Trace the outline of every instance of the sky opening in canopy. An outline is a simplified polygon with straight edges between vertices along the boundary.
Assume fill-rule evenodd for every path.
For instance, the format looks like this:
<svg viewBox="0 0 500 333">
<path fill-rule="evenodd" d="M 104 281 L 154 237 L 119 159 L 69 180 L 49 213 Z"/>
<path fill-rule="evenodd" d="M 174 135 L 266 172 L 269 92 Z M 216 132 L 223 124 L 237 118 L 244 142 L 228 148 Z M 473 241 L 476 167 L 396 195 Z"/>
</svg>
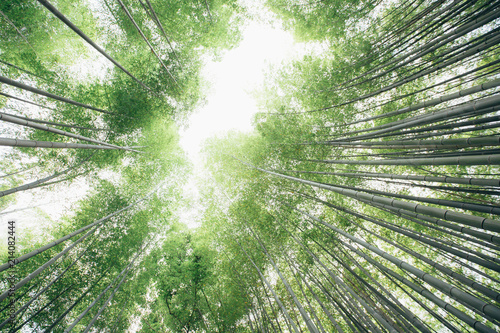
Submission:
<svg viewBox="0 0 500 333">
<path fill-rule="evenodd" d="M 180 145 L 186 152 L 193 165 L 193 171 L 188 182 L 183 186 L 183 197 L 185 206 L 180 213 L 180 220 L 191 228 L 199 226 L 203 208 L 200 202 L 200 196 L 197 181 L 208 177 L 202 165 L 202 159 L 200 152 L 204 141 L 213 136 L 222 136 L 230 131 L 248 132 L 252 130 L 253 117 L 259 111 L 256 102 L 252 96 L 252 92 L 263 82 L 265 69 L 274 64 L 279 64 L 288 59 L 304 53 L 305 47 L 299 43 L 295 43 L 291 34 L 282 30 L 277 24 L 273 27 L 268 24 L 250 21 L 243 32 L 239 46 L 225 53 L 221 61 L 206 60 L 202 73 L 203 78 L 209 83 L 209 88 L 206 103 L 189 117 L 187 128 L 180 131 Z"/>
<path fill-rule="evenodd" d="M 247 26 L 243 33 L 242 39 L 238 47 L 229 51 L 223 56 L 221 61 L 215 61 L 207 60 L 202 74 L 205 80 L 211 84 L 205 105 L 190 116 L 188 127 L 181 132 L 181 145 L 188 154 L 190 158 L 195 164 L 203 141 L 212 136 L 222 134 L 231 130 L 250 131 L 252 127 L 251 123 L 254 115 L 258 111 L 257 106 L 251 95 L 251 91 L 257 87 L 263 80 L 263 71 L 269 64 L 277 64 L 294 54 L 295 43 L 291 34 L 278 28 L 271 27 L 265 24 L 252 21 Z"/>
</svg>

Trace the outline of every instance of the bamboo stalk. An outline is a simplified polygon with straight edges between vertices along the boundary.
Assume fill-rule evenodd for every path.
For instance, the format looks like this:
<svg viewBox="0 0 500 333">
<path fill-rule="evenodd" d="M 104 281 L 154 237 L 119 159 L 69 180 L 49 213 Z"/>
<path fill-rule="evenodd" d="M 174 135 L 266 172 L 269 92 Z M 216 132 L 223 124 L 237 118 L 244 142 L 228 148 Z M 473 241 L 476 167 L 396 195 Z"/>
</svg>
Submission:
<svg viewBox="0 0 500 333">
<path fill-rule="evenodd" d="M 51 12 L 59 19 L 89 44 L 96 50 L 109 60 L 116 66 L 133 79 L 137 82 L 144 88 L 147 90 L 152 90 L 148 87 L 141 81 L 134 76 L 113 58 L 109 55 L 101 48 L 96 44 L 86 35 L 60 12 L 52 5 L 46 0 L 37 0 Z"/>
</svg>

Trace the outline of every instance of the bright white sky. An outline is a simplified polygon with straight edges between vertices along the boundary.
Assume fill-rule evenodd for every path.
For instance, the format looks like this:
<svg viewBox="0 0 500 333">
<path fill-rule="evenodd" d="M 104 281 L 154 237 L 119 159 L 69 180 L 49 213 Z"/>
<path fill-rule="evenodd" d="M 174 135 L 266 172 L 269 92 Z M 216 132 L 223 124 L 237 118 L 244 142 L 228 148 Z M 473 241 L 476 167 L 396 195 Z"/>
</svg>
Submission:
<svg viewBox="0 0 500 333">
<path fill-rule="evenodd" d="M 302 53 L 297 48 L 301 46 L 294 43 L 291 34 L 262 23 L 250 22 L 243 32 L 242 39 L 238 47 L 227 52 L 220 62 L 207 61 L 202 74 L 211 85 L 206 105 L 192 114 L 188 121 L 189 127 L 180 132 L 180 143 L 194 166 L 193 173 L 183 189 L 183 206 L 178 213 L 179 219 L 192 229 L 200 225 L 200 219 L 203 212 L 196 180 L 204 177 L 205 173 L 203 169 L 200 150 L 205 140 L 215 135 L 220 135 L 232 130 L 248 132 L 252 130 L 252 122 L 254 114 L 258 111 L 256 103 L 251 95 L 251 91 L 263 82 L 263 70 L 272 64 L 278 64 L 287 59 Z"/>
<path fill-rule="evenodd" d="M 212 86 L 208 96 L 206 105 L 191 116 L 188 122 L 190 127 L 180 133 L 181 137 L 180 144 L 187 151 L 190 158 L 194 163 L 199 162 L 198 154 L 204 140 L 217 134 L 221 134 L 230 130 L 251 131 L 251 123 L 253 116 L 257 111 L 257 105 L 249 93 L 263 81 L 263 70 L 270 64 L 280 62 L 294 54 L 294 42 L 292 36 L 282 30 L 274 29 L 261 23 L 251 22 L 244 31 L 242 41 L 238 47 L 226 53 L 221 62 L 207 62 L 202 74 Z"/>
</svg>

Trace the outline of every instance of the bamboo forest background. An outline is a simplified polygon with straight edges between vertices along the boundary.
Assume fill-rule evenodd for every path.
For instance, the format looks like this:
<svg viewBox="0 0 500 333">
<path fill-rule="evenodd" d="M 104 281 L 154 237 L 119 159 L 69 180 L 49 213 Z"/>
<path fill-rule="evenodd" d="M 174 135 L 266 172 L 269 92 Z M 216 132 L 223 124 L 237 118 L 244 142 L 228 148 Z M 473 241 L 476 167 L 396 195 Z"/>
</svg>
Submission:
<svg viewBox="0 0 500 333">
<path fill-rule="evenodd" d="M 5 241 L 1 248 L 0 331 L 5 332 L 440 332 L 497 332 L 500 328 L 500 177 L 500 146 L 499 1 L 445 0 L 358 0 L 340 1 L 268 0 L 263 3 L 273 16 L 261 17 L 236 0 L 176 1 L 172 0 L 14 1 L 0 2 L 1 161 L 0 205 Z M 268 68 L 262 87 L 253 93 L 260 106 L 251 134 L 234 132 L 208 140 L 202 149 L 206 171 L 200 182 L 203 211 L 201 227 L 190 229 L 180 221 L 178 212 L 186 203 L 181 191 L 193 168 L 179 145 L 178 128 L 187 125 L 188 116 L 205 101 L 207 86 L 200 74 L 204 59 L 220 59 L 227 50 L 237 46 L 247 20 L 279 21 L 297 40 L 315 47 L 305 57 Z M 77 188 L 83 182 L 90 188 L 63 216 L 31 231 L 9 221 L 20 212 L 10 212 L 12 205 L 28 190 L 40 196 Z M 43 214 L 34 204 L 21 210 Z M 16 236 L 15 248 L 6 239 Z"/>
</svg>

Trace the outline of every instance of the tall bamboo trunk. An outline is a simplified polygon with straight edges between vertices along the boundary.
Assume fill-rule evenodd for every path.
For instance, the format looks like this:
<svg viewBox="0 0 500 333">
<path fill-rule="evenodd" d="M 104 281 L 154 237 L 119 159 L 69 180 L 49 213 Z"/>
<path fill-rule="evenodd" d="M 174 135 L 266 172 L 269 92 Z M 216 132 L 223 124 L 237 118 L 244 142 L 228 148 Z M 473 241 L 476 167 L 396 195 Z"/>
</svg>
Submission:
<svg viewBox="0 0 500 333">
<path fill-rule="evenodd" d="M 48 97 L 62 102 L 92 110 L 107 114 L 114 115 L 119 115 L 115 113 L 111 112 L 98 108 L 79 102 L 60 96 L 56 95 L 34 87 L 29 86 L 20 82 L 15 81 L 3 76 L 0 76 L 0 82 L 21 89 L 32 92 L 36 94 Z M 120 115 L 125 117 L 127 116 Z"/>
<path fill-rule="evenodd" d="M 0 146 L 17 147 L 40 148 L 63 149 L 90 149 L 111 150 L 115 150 L 118 148 L 107 146 L 87 144 L 71 143 L 58 142 L 44 141 L 39 141 L 19 139 L 4 138 L 0 137 Z"/>
<path fill-rule="evenodd" d="M 300 245 L 313 259 L 316 262 L 323 268 L 337 284 L 341 286 L 358 302 L 383 326 L 390 332 L 397 333 L 387 321 L 383 318 L 368 304 L 348 286 L 323 263 L 317 256 L 313 253 L 301 242 L 296 238 L 293 234 L 289 233 L 296 243 Z"/>
<path fill-rule="evenodd" d="M 415 284 L 383 265 L 368 256 L 363 252 L 353 247 L 347 243 L 343 243 L 349 250 L 363 258 L 373 265 L 409 287 L 413 290 L 447 311 L 480 332 L 484 332 L 493 333 L 493 330 L 459 310 L 455 307 L 437 297 L 432 293 L 426 289 Z M 315 217 L 314 221 L 318 222 Z M 324 221 L 319 223 L 324 224 Z"/>
<path fill-rule="evenodd" d="M 0 328 L 4 327 L 8 323 L 14 320 L 16 316 L 17 316 L 22 312 L 28 308 L 35 300 L 52 286 L 56 282 L 64 276 L 67 271 L 73 267 L 88 250 L 92 245 L 93 241 L 76 259 L 58 275 L 44 287 L 33 296 L 32 296 L 30 300 L 20 307 L 12 314 L 4 322 L 0 323 Z"/>
<path fill-rule="evenodd" d="M 136 260 L 139 256 L 146 249 L 147 245 L 141 247 L 137 253 L 130 262 L 115 278 L 94 300 L 72 323 L 65 329 L 64 333 L 70 332 L 78 322 L 82 321 L 81 320 L 103 296 L 122 276 L 126 276 Z"/>
<path fill-rule="evenodd" d="M 320 333 L 316 327 L 309 316 L 296 296 L 293 290 L 289 284 L 287 280 L 283 275 L 275 262 L 270 255 L 258 236 L 255 233 L 251 227 L 247 223 L 247 226 L 251 232 L 254 238 L 256 239 L 265 255 L 271 263 L 280 278 L 285 286 L 289 294 L 292 298 L 298 309 L 308 329 L 314 333 Z"/>
<path fill-rule="evenodd" d="M 378 255 L 398 266 L 400 268 L 416 276 L 427 283 L 450 296 L 461 300 L 470 306 L 483 313 L 497 320 L 500 319 L 500 309 L 493 305 L 483 301 L 472 295 L 464 292 L 449 284 L 436 278 L 433 276 L 387 253 L 360 239 L 349 234 L 344 231 L 313 216 L 299 209 L 295 208 L 294 209 L 317 222 L 325 226 Z"/>
<path fill-rule="evenodd" d="M 109 55 L 101 48 L 96 44 L 77 27 L 52 5 L 46 0 L 37 0 L 51 12 L 59 19 L 89 44 L 96 50 L 104 56 L 109 60 L 116 66 L 142 86 L 144 89 L 151 90 L 145 84 L 134 76 L 113 58 Z"/>
<path fill-rule="evenodd" d="M 114 289 L 111 294 L 95 315 L 90 322 L 86 327 L 83 332 L 85 333 L 89 332 L 89 331 L 95 323 L 99 317 L 109 304 L 113 298 L 116 293 L 124 282 L 128 274 L 130 273 L 131 269 L 130 269 L 125 272 L 125 273 L 120 281 Z"/>
<path fill-rule="evenodd" d="M 53 328 L 54 328 L 58 325 L 61 320 L 65 318 L 66 315 L 84 299 L 91 290 L 95 288 L 108 272 L 109 268 L 104 272 L 103 272 L 96 282 L 89 286 L 85 292 L 62 313 L 43 333 L 47 333 L 52 332 Z"/>
<path fill-rule="evenodd" d="M 38 187 L 38 186 L 62 175 L 66 174 L 72 170 L 82 165 L 90 159 L 93 155 L 93 153 L 91 156 L 85 159 L 79 163 L 60 172 L 57 172 L 50 176 L 40 179 L 37 180 L 33 182 L 15 187 L 7 190 L 1 191 L 0 192 L 0 197 L 1 197 L 12 194 L 18 192 L 27 190 Z"/>
<path fill-rule="evenodd" d="M 96 221 L 54 241 L 42 247 L 25 254 L 4 264 L 0 265 L 0 272 L 1 272 L 28 259 L 45 251 L 91 228 L 97 227 L 104 222 L 108 220 L 112 217 L 118 215 L 127 210 L 135 206 L 139 203 L 145 200 L 149 196 L 145 196 L 139 200 L 102 218 Z"/>
<path fill-rule="evenodd" d="M 179 88 L 180 88 L 177 82 L 160 57 L 150 43 L 140 28 L 135 21 L 125 5 L 122 0 L 118 0 L 119 3 L 125 12 L 127 16 L 131 21 L 136 29 L 139 33 L 150 49 L 158 60 L 162 66 L 166 71 L 170 77 Z"/>
<path fill-rule="evenodd" d="M 31 122 L 36 123 L 54 126 L 70 128 L 86 130 L 93 131 L 104 131 L 111 132 L 111 130 L 105 128 L 101 128 L 85 127 L 76 125 L 59 123 L 55 122 L 42 120 L 34 119 L 16 115 L 4 113 L 1 113 L 8 116 L 13 117 Z"/>
<path fill-rule="evenodd" d="M 150 11 L 153 18 L 153 20 L 160 30 L 167 41 L 167 42 L 175 57 L 180 68 L 182 69 L 182 66 L 180 61 L 175 50 L 172 45 L 170 40 L 167 35 L 162 24 L 157 15 L 150 1 L 149 0 L 145 0 L 146 3 Z"/>
<path fill-rule="evenodd" d="M 31 44 L 28 40 L 24 35 L 17 27 L 8 17 L 8 16 L 3 13 L 4 12 L 0 10 L 0 14 L 16 31 L 28 45 L 32 50 L 34 54 L 38 57 L 38 56 L 35 50 Z"/>
<path fill-rule="evenodd" d="M 81 140 L 104 146 L 108 146 L 116 149 L 120 149 L 129 151 L 138 152 L 137 150 L 119 146 L 94 139 L 80 135 L 57 129 L 46 125 L 42 125 L 31 121 L 21 119 L 17 117 L 8 115 L 0 111 L 0 120 L 24 126 L 29 127 L 64 136 Z"/>
<path fill-rule="evenodd" d="M 44 270 L 50 266 L 54 263 L 60 258 L 67 253 L 77 245 L 87 238 L 89 236 L 96 231 L 97 227 L 95 227 L 77 240 L 72 244 L 67 247 L 62 251 L 44 264 L 31 273 L 8 290 L 7 290 L 0 295 L 0 301 L 1 301 L 7 298 L 11 292 L 19 289 L 34 278 Z M 11 321 L 10 317 L 8 320 Z"/>
<path fill-rule="evenodd" d="M 375 195 L 371 195 L 361 192 L 353 190 L 340 188 L 333 185 L 325 184 L 285 175 L 260 168 L 251 165 L 240 160 L 244 164 L 257 170 L 276 176 L 297 182 L 328 190 L 356 199 L 361 199 L 384 204 L 397 208 L 401 208 L 407 210 L 412 211 L 426 215 L 435 217 L 487 230 L 500 232 L 500 221 L 484 218 L 477 216 L 449 211 L 444 209 L 400 201 L 396 199 L 391 199 Z"/>
<path fill-rule="evenodd" d="M 299 333 L 298 329 L 294 322 L 291 318 L 288 312 L 284 306 L 280 299 L 270 284 L 262 273 L 261 271 L 251 258 L 247 252 L 244 249 L 240 243 L 236 240 L 236 241 L 243 252 L 248 259 L 255 268 L 257 271 L 259 275 L 273 295 L 276 301 L 280 307 L 282 311 L 282 312 L 292 327 L 295 333 Z"/>
</svg>

